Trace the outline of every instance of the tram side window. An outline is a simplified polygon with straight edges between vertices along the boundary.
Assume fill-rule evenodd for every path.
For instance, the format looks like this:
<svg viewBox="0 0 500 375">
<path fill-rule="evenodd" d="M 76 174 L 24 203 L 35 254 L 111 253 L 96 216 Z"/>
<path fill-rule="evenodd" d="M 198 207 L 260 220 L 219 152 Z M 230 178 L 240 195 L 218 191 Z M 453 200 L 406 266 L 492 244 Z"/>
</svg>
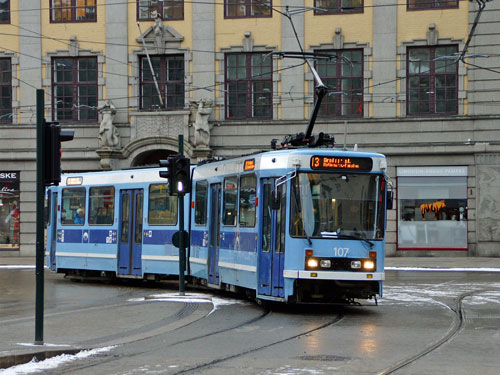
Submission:
<svg viewBox="0 0 500 375">
<path fill-rule="evenodd" d="M 240 191 L 239 210 L 240 214 L 239 219 L 239 223 L 241 227 L 254 227 L 256 220 L 256 209 L 255 205 L 256 191 L 256 176 L 252 174 L 253 175 L 245 175 L 240 178 Z"/>
<path fill-rule="evenodd" d="M 177 225 L 177 197 L 168 195 L 168 184 L 151 184 L 149 191 L 148 218 L 148 223 L 151 225 Z"/>
<path fill-rule="evenodd" d="M 85 221 L 86 193 L 85 188 L 65 188 L 62 192 L 61 219 L 61 223 L 64 225 L 83 225 Z"/>
<path fill-rule="evenodd" d="M 236 226 L 237 214 L 237 204 L 238 184 L 238 180 L 236 176 L 225 178 L 224 183 L 224 198 L 223 221 L 223 225 L 228 226 Z"/>
<path fill-rule="evenodd" d="M 115 191 L 114 187 L 96 187 L 90 188 L 89 195 L 89 225 L 112 225 L 114 218 L 114 197 Z"/>
<path fill-rule="evenodd" d="M 200 225 L 207 225 L 207 199 L 208 185 L 207 181 L 196 182 L 195 195 L 196 193 L 195 202 L 195 224 Z"/>
</svg>

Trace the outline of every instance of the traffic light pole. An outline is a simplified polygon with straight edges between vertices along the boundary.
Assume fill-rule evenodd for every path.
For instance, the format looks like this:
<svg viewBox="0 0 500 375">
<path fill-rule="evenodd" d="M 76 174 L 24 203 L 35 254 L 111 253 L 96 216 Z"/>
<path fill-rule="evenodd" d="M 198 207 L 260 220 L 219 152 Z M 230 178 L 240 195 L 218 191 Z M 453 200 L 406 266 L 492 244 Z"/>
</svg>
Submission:
<svg viewBox="0 0 500 375">
<path fill-rule="evenodd" d="M 35 345 L 43 345 L 44 297 L 44 212 L 44 200 L 45 196 L 44 173 L 45 160 L 44 147 L 45 145 L 44 140 L 45 136 L 44 127 L 44 90 L 38 89 L 36 92 L 36 112 L 37 130 L 36 134 L 37 138 L 36 165 L 37 172 L 36 177 L 36 290 L 35 313 Z"/>
<path fill-rule="evenodd" d="M 185 294 L 185 278 L 186 260 L 186 256 L 184 236 L 184 193 L 180 193 L 178 196 L 179 214 L 179 230 L 180 234 L 179 239 L 179 295 L 184 296 Z M 178 143 L 179 155 L 183 156 L 183 135 L 179 133 L 178 139 Z"/>
</svg>

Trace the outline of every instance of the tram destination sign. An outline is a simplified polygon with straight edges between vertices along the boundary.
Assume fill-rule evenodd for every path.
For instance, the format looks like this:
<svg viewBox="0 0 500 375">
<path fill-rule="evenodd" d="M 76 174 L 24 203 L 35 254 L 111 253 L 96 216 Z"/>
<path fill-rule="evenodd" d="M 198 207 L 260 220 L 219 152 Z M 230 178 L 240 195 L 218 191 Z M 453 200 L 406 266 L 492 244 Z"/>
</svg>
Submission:
<svg viewBox="0 0 500 375">
<path fill-rule="evenodd" d="M 310 165 L 312 170 L 325 170 L 348 171 L 371 171 L 373 166 L 373 162 L 371 158 L 351 157 L 342 157 L 334 156 L 336 157 L 324 156 L 312 156 Z"/>
</svg>

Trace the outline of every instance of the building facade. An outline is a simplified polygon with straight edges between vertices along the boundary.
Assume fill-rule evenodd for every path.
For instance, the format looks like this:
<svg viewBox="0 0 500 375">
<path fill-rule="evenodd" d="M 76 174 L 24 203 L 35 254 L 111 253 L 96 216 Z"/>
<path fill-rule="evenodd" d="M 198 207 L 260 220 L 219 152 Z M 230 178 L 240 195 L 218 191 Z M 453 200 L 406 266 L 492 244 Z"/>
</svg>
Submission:
<svg viewBox="0 0 500 375">
<path fill-rule="evenodd" d="M 178 150 L 178 134 L 184 134 L 184 151 L 194 161 L 210 157 L 227 157 L 270 149 L 271 141 L 306 129 L 315 100 L 313 74 L 302 59 L 284 57 L 283 52 L 315 53 L 312 63 L 328 88 L 314 132 L 333 134 L 339 147 L 377 151 L 387 155 L 397 204 L 388 216 L 387 254 L 391 256 L 500 256 L 500 5 L 496 2 L 445 0 L 232 0 L 210 1 L 156 0 L 0 0 L 0 255 L 35 255 L 36 89 L 44 89 L 45 118 L 75 130 L 75 140 L 63 144 L 62 168 L 68 172 L 118 169 L 153 164 Z"/>
</svg>

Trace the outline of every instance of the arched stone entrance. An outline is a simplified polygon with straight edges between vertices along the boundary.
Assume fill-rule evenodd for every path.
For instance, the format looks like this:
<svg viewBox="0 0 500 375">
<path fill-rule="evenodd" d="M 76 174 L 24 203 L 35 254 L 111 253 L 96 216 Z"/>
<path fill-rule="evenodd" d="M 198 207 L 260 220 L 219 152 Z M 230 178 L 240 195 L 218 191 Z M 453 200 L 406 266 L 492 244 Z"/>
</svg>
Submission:
<svg viewBox="0 0 500 375">
<path fill-rule="evenodd" d="M 175 151 L 157 149 L 159 150 L 150 150 L 142 153 L 136 156 L 132 161 L 130 167 L 150 166 L 154 166 L 159 167 L 159 160 L 166 160 L 169 155 L 175 154 Z"/>
</svg>

